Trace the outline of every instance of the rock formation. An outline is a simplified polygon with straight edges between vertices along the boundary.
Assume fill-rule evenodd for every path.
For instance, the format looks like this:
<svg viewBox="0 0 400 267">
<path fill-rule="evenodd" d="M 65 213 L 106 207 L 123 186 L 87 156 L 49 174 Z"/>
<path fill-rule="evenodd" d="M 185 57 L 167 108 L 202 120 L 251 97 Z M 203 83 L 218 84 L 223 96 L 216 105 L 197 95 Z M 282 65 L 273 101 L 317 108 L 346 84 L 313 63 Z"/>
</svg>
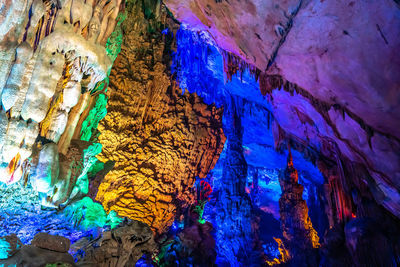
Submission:
<svg viewBox="0 0 400 267">
<path fill-rule="evenodd" d="M 279 200 L 280 213 L 281 217 L 281 226 L 283 233 L 285 248 L 287 248 L 289 252 L 290 258 L 288 262 L 291 266 L 318 266 L 318 253 L 316 249 L 320 246 L 318 234 L 314 229 L 310 218 L 308 215 L 308 209 L 306 201 L 302 198 L 304 187 L 298 183 L 298 174 L 296 169 L 294 168 L 292 156 L 289 148 L 289 153 L 287 167 L 281 175 L 280 174 L 279 180 L 282 190 L 282 194 Z"/>
<path fill-rule="evenodd" d="M 267 0 L 263 1 L 91 0 L 2 0 L 0 4 L 0 237 L 0 265 L 42 266 L 56 264 L 67 266 L 131 266 L 144 261 L 162 266 L 182 265 L 207 266 L 219 265 L 356 266 L 400 266 L 400 115 L 399 1 L 385 0 L 381 2 L 367 1 Z M 287 146 L 292 148 L 286 165 Z M 200 180 L 196 198 L 195 183 Z"/>
<path fill-rule="evenodd" d="M 106 1 L 93 1 L 86 3 L 77 0 L 60 2 L 34 0 L 36 1 L 7 1 L 2 8 L 2 19 L 0 44 L 2 48 L 1 63 L 0 92 L 2 109 L 1 114 L 0 171 L 1 181 L 8 184 L 17 182 L 23 177 L 27 178 L 31 174 L 30 179 L 37 191 L 41 193 L 42 204 L 48 206 L 58 206 L 79 195 L 87 193 L 85 186 L 81 184 L 97 153 L 83 152 L 90 144 L 85 147 L 73 145 L 72 138 L 80 140 L 80 132 L 76 133 L 78 120 L 85 121 L 87 114 L 82 111 L 88 108 L 90 99 L 98 84 L 105 79 L 111 67 L 114 53 L 110 48 L 108 52 L 104 44 L 114 30 L 116 23 L 116 17 L 122 7 L 121 1 L 105 5 Z M 87 36 L 93 33 L 98 28 L 103 40 L 89 40 Z M 88 22 L 97 14 L 97 26 L 88 29 Z M 112 10 L 112 15 L 107 14 L 106 10 Z M 99 15 L 92 10 L 102 11 Z"/>
<path fill-rule="evenodd" d="M 133 266 L 144 253 L 153 254 L 157 249 L 153 239 L 153 233 L 149 227 L 145 224 L 137 221 L 129 221 L 112 230 L 103 232 L 100 237 L 93 240 L 89 240 L 85 238 L 80 239 L 70 248 L 70 240 L 64 237 L 51 235 L 46 233 L 39 233 L 35 235 L 30 245 L 23 245 L 17 236 L 13 235 L 0 238 L 0 263 L 4 266 L 43 266 L 47 264 L 65 264 L 62 266 Z M 75 261 L 68 251 L 76 255 Z"/>
<path fill-rule="evenodd" d="M 163 61 L 170 48 L 166 45 L 168 37 L 158 33 L 146 32 L 148 28 L 156 27 L 159 20 L 171 20 L 164 9 L 155 19 L 149 20 L 145 18 L 140 5 L 132 6 L 129 12 L 137 15 L 128 17 L 124 24 L 124 44 L 111 72 L 107 116 L 100 122 L 99 129 L 101 133 L 99 140 L 103 146 L 103 151 L 98 157 L 102 162 L 115 161 L 114 168 L 105 177 L 99 188 L 96 199 L 101 202 L 107 211 L 114 210 L 120 215 L 144 222 L 157 232 L 162 233 L 170 226 L 179 210 L 179 206 L 183 208 L 194 201 L 192 189 L 196 176 L 203 177 L 213 168 L 222 149 L 225 138 L 222 131 L 222 109 L 205 105 L 199 97 L 188 93 L 182 94 L 178 86 L 170 80 L 168 72 L 168 63 Z M 153 9 L 151 14 L 157 15 L 158 9 Z"/>
<path fill-rule="evenodd" d="M 95 267 L 116 266 L 135 266 L 136 262 L 141 258 L 144 253 L 152 254 L 157 250 L 156 245 L 153 239 L 153 233 L 147 225 L 138 221 L 129 221 L 121 226 L 110 231 L 103 232 L 100 237 L 94 240 L 88 240 L 85 238 L 79 240 L 72 246 L 71 250 L 76 253 L 77 257 L 76 258 L 78 266 L 91 266 Z"/>
<path fill-rule="evenodd" d="M 0 240 L 0 252 L 1 250 L 0 256 L 1 254 L 0 260 L 3 260 L 13 256 L 15 254 L 16 254 L 21 247 L 22 246 L 22 242 L 19 239 L 15 234 L 11 234 L 10 236 L 1 237 Z"/>
<path fill-rule="evenodd" d="M 215 266 L 216 253 L 215 248 L 215 241 L 212 235 L 213 228 L 211 222 L 200 223 L 196 220 L 191 222 L 174 236 L 167 239 L 159 241 L 161 245 L 160 252 L 158 255 L 158 262 L 159 266 L 176 266 L 177 263 L 180 266 Z"/>
<path fill-rule="evenodd" d="M 178 19 L 193 29 L 209 32 L 219 47 L 240 57 L 259 71 L 260 85 L 263 94 L 269 93 L 275 119 L 288 135 L 319 151 L 325 156 L 334 153 L 339 157 L 335 161 L 344 159 L 364 165 L 372 178 L 369 185 L 377 202 L 400 218 L 400 199 L 398 179 L 400 157 L 392 152 L 399 150 L 400 125 L 399 110 L 399 55 L 396 50 L 400 43 L 398 18 L 400 11 L 396 1 L 386 1 L 382 4 L 352 1 L 348 2 L 304 1 L 218 1 L 202 0 L 195 3 L 186 1 L 166 0 L 166 4 Z M 332 142 L 336 144 L 333 151 L 323 149 Z M 240 70 L 238 66 L 230 70 Z M 374 51 L 372 56 L 367 51 Z"/>
<path fill-rule="evenodd" d="M 218 226 L 217 231 L 217 245 L 221 254 L 231 262 L 237 262 L 250 263 L 251 260 L 249 256 L 252 249 L 251 210 L 251 204 L 249 196 L 245 193 L 245 188 L 247 173 L 247 164 L 244 158 L 242 145 L 243 129 L 240 118 L 242 111 L 241 98 L 232 98 L 227 100 L 224 114 L 226 122 L 224 126 L 224 132 L 227 137 L 227 154 L 224 162 L 222 184 L 218 197 L 216 221 Z"/>
<path fill-rule="evenodd" d="M 5 247 L 1 246 L 0 253 L 2 256 L 0 259 L 0 264 L 3 266 L 23 266 L 36 267 L 43 266 L 47 264 L 64 264 L 67 266 L 75 266 L 72 256 L 68 252 L 70 245 L 70 241 L 66 238 L 58 236 L 54 236 L 43 233 L 38 233 L 35 237 L 30 245 L 25 245 L 21 246 L 21 241 L 15 236 L 0 238 L 3 244 L 4 240 L 14 251 L 5 257 L 4 256 Z"/>
</svg>

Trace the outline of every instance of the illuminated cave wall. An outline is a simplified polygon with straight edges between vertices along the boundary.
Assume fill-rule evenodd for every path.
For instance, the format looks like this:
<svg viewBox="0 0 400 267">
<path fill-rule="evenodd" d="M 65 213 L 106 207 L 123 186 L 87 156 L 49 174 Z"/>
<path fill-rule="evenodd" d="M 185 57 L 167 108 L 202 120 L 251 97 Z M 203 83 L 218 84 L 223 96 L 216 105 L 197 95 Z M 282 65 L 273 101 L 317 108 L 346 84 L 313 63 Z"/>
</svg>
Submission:
<svg viewBox="0 0 400 267">
<path fill-rule="evenodd" d="M 90 235 L 91 228 L 115 225 L 119 220 L 114 213 L 107 214 L 100 204 L 96 203 L 85 197 L 88 191 L 88 176 L 92 171 L 97 160 L 95 156 L 101 151 L 101 146 L 92 135 L 95 131 L 99 120 L 105 115 L 104 100 L 102 109 L 98 105 L 104 97 L 108 74 L 119 51 L 121 31 L 119 27 L 124 15 L 122 1 L 85 3 L 76 1 L 40 1 L 22 0 L 2 2 L 0 39 L 1 55 L 0 94 L 1 98 L 0 151 L 0 171 L 2 207 L 0 226 L 2 234 L 16 233 L 24 242 L 29 242 L 37 232 L 42 231 L 67 236 L 73 241 L 84 235 Z"/>
<path fill-rule="evenodd" d="M 190 10 L 199 11 L 207 0 L 190 7 L 185 14 L 176 13 L 176 3 L 185 8 L 186 2 L 167 0 L 178 19 L 183 18 L 184 24 L 179 24 L 161 1 L 81 1 L 19 0 L 5 2 L 0 11 L 0 98 L 0 237 L 15 233 L 26 245 L 39 231 L 64 236 L 74 243 L 70 251 L 77 260 L 108 266 L 118 261 L 131 266 L 146 251 L 150 254 L 141 261 L 166 266 L 178 263 L 182 265 L 273 265 L 287 262 L 292 265 L 360 266 L 367 264 L 386 266 L 400 264 L 398 215 L 399 205 L 397 187 L 399 142 L 395 135 L 386 134 L 343 106 L 316 98 L 305 89 L 283 78 L 288 71 L 267 73 L 218 47 L 231 46 L 243 56 L 242 46 L 236 47 L 247 27 L 239 27 L 243 20 L 230 29 L 236 34 L 223 43 L 216 28 L 233 22 L 237 16 L 227 16 L 227 21 L 217 25 L 208 24 L 210 31 L 194 32 L 202 23 L 220 19 L 214 15 L 232 11 L 229 1 L 214 1 L 207 7 L 224 6 L 216 12 L 206 12 L 210 20 L 201 15 L 200 22 L 192 17 Z M 257 53 L 249 62 L 255 63 L 259 52 L 268 48 L 254 46 L 253 38 L 247 38 L 243 44 Z M 199 188 L 211 183 L 212 193 L 201 205 Z M 289 17 L 268 9 L 269 14 L 286 21 Z M 274 40 L 263 44 L 274 46 L 281 36 L 268 36 Z M 0 257 L 9 244 L 1 239 Z M 300 3 L 291 12 L 295 15 L 303 7 Z M 245 15 L 252 1 L 247 1 L 243 9 Z M 290 146 L 293 158 L 286 162 Z M 277 34 L 288 30 L 277 27 Z M 259 40 L 265 33 L 253 35 Z M 260 14 L 251 17 L 254 23 Z"/>
<path fill-rule="evenodd" d="M 159 233 L 166 231 L 183 209 L 194 202 L 194 194 L 193 187 L 196 177 L 204 178 L 214 166 L 223 147 L 225 139 L 222 129 L 222 108 L 217 108 L 213 105 L 207 105 L 195 94 L 183 93 L 171 78 L 168 62 L 163 62 L 168 58 L 171 47 L 167 47 L 169 41 L 173 41 L 172 35 L 162 34 L 163 27 L 168 26 L 172 29 L 179 26 L 169 17 L 163 8 L 159 14 L 157 9 L 149 10 L 150 14 L 140 12 L 141 5 L 128 5 L 127 10 L 131 14 L 124 23 L 124 39 L 121 52 L 116 61 L 110 76 L 110 86 L 108 92 L 108 113 L 99 126 L 100 135 L 99 140 L 103 147 L 102 153 L 98 157 L 102 162 L 115 161 L 114 167 L 100 184 L 96 199 L 101 202 L 107 211 L 113 210 L 122 216 L 145 222 L 155 231 Z M 160 25 L 159 21 L 167 22 L 167 25 Z"/>
<path fill-rule="evenodd" d="M 279 246 L 272 237 L 280 237 L 278 200 L 281 193 L 278 180 L 278 173 L 286 167 L 286 149 L 289 144 L 292 148 L 295 168 L 299 171 L 299 182 L 305 187 L 303 196 L 307 203 L 312 223 L 324 245 L 320 252 L 323 264 L 339 264 L 348 265 L 371 261 L 377 264 L 387 264 L 396 260 L 399 233 L 396 229 L 397 221 L 372 200 L 378 196 L 378 203 L 383 195 L 376 191 L 370 175 L 364 166 L 350 160 L 357 149 L 348 138 L 344 141 L 350 149 L 340 147 L 346 151 L 341 154 L 335 142 L 341 143 L 344 137 L 336 131 L 338 126 L 326 117 L 324 104 L 315 99 L 310 99 L 304 90 L 276 75 L 266 76 L 235 56 L 217 49 L 211 36 L 203 32 L 199 34 L 186 30 L 193 25 L 184 25 L 177 34 L 178 46 L 173 66 L 182 89 L 197 93 L 204 98 L 207 103 L 215 103 L 226 106 L 232 97 L 244 111 L 241 116 L 243 131 L 243 152 L 248 170 L 247 187 L 243 198 L 251 197 L 252 203 L 252 230 L 241 229 L 240 220 L 247 220 L 246 211 L 231 213 L 217 207 L 232 204 L 232 198 L 223 198 L 227 185 L 224 181 L 224 164 L 229 160 L 226 146 L 219 161 L 208 177 L 214 191 L 210 202 L 206 206 L 204 217 L 216 226 L 217 260 L 220 264 L 238 262 L 242 262 L 247 257 L 255 259 L 254 255 L 246 254 L 245 258 L 233 247 L 240 247 L 240 243 L 250 239 L 252 248 L 261 251 L 262 257 L 266 256 L 266 260 L 273 258 Z M 357 258 L 351 259 L 346 248 L 347 242 L 355 242 L 356 237 L 361 242 L 349 249 L 350 253 L 358 253 Z M 238 233 L 225 238 L 217 233 L 226 231 L 229 227 L 238 228 Z M 379 248 L 371 248 L 366 244 L 376 236 L 383 245 Z M 384 222 L 384 226 L 378 227 L 376 233 L 368 235 L 370 229 L 378 221 Z M 343 133 L 351 131 L 350 127 L 340 124 L 340 129 Z M 220 219 L 228 214 L 237 218 Z M 344 111 L 345 120 L 352 120 Z M 362 233 L 358 237 L 352 230 Z M 394 207 L 396 202 L 387 199 Z M 224 126 L 228 125 L 224 116 L 223 122 Z M 376 133 L 377 139 L 382 136 Z M 225 253 L 227 247 L 230 253 Z M 371 153 L 367 157 L 375 155 Z"/>
<path fill-rule="evenodd" d="M 351 219 L 350 199 L 340 192 L 343 188 L 349 197 L 352 188 L 357 188 L 367 198 L 371 198 L 395 216 L 400 217 L 399 156 L 399 122 L 399 58 L 398 47 L 400 43 L 399 32 L 400 27 L 398 1 L 372 2 L 284 1 L 221 1 L 199 0 L 195 5 L 188 1 L 165 0 L 166 4 L 176 17 L 190 28 L 207 32 L 221 49 L 232 52 L 243 63 L 242 59 L 258 68 L 262 94 L 270 97 L 273 114 L 282 129 L 281 134 L 317 151 L 330 162 L 320 168 L 327 168 L 336 200 L 340 194 L 343 201 L 336 201 L 338 213 L 331 221 L 342 222 Z M 236 64 L 231 64 L 233 71 L 241 67 Z M 363 173 L 364 178 L 357 178 L 355 173 Z M 369 189 L 368 194 L 363 187 L 365 183 Z"/>
<path fill-rule="evenodd" d="M 215 168 L 209 173 L 207 180 L 212 184 L 213 190 L 211 200 L 205 207 L 204 218 L 212 222 L 216 230 L 215 236 L 217 245 L 217 264 L 259 264 L 264 261 L 266 257 L 272 258 L 279 255 L 278 246 L 273 237 L 282 238 L 282 232 L 280 228 L 279 200 L 281 192 L 278 176 L 280 171 L 286 169 L 287 150 L 276 150 L 273 128 L 276 123 L 272 113 L 269 99 L 261 94 L 258 83 L 246 68 L 242 73 L 232 76 L 228 82 L 228 74 L 224 72 L 224 52 L 218 49 L 208 35 L 203 33 L 199 34 L 189 30 L 184 24 L 177 33 L 177 50 L 174 56 L 173 69 L 183 91 L 195 92 L 203 97 L 206 102 L 224 106 L 223 128 L 227 139 L 224 149 Z M 325 179 L 312 161 L 297 151 L 293 151 L 295 167 L 299 170 L 300 183 L 304 185 L 305 189 L 304 196 L 310 209 L 309 213 L 315 227 L 322 237 L 327 227 L 328 219 L 323 213 L 324 207 L 323 184 Z M 238 116 L 239 123 L 235 126 L 240 128 L 241 136 L 238 141 L 234 136 L 231 143 L 239 142 L 233 152 L 230 146 L 230 138 L 233 127 L 232 116 Z"/>
</svg>

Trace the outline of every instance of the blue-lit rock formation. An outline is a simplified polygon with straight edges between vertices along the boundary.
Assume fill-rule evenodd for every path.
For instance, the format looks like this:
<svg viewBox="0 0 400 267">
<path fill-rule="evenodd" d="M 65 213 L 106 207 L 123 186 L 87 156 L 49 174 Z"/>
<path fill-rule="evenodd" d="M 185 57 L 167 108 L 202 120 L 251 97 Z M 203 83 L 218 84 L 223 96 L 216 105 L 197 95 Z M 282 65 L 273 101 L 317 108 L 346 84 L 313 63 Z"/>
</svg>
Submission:
<svg viewBox="0 0 400 267">
<path fill-rule="evenodd" d="M 24 187 L 20 182 L 6 187 L 3 185 L 0 189 L 0 210 L 2 211 L 0 215 L 0 236 L 5 236 L 14 232 L 24 244 L 28 244 L 38 232 L 46 232 L 55 235 L 65 236 L 74 242 L 83 237 L 97 237 L 99 229 L 96 227 L 109 227 L 119 223 L 119 220 L 115 213 L 106 214 L 99 203 L 95 203 L 87 198 L 70 206 L 64 211 L 43 207 L 38 193 L 30 186 Z M 73 207 L 78 204 L 80 207 Z"/>
<path fill-rule="evenodd" d="M 230 82 L 226 81 L 226 76 L 223 70 L 223 56 L 206 35 L 199 35 L 182 27 L 177 34 L 177 50 L 175 54 L 174 69 L 179 83 L 182 89 L 189 88 L 209 101 L 225 106 L 224 123 L 224 132 L 227 137 L 227 143 L 218 163 L 209 176 L 214 188 L 214 199 L 206 207 L 204 217 L 216 224 L 217 233 L 216 238 L 220 261 L 234 262 L 238 255 L 243 257 L 237 263 L 249 260 L 238 253 L 241 248 L 240 244 L 247 243 L 253 247 L 245 253 L 250 254 L 258 247 L 259 251 L 251 256 L 252 260 L 260 262 L 261 251 L 270 256 L 274 255 L 277 245 L 273 238 L 282 236 L 279 227 L 279 198 L 281 191 L 278 178 L 279 171 L 286 167 L 287 150 L 276 151 L 275 146 L 273 127 L 274 119 L 268 99 L 261 94 L 258 84 L 247 69 L 239 75 L 234 75 Z M 299 169 L 301 182 L 305 187 L 305 197 L 311 208 L 310 214 L 318 230 L 323 234 L 327 226 L 327 219 L 323 212 L 323 187 L 324 179 L 316 166 L 305 158 L 300 152 L 293 151 L 295 167 Z M 233 131 L 233 114 L 239 122 L 241 138 L 236 141 L 241 143 L 241 149 L 237 143 L 232 146 L 237 150 L 231 151 L 229 136 L 237 138 Z M 233 179 L 237 185 L 244 182 L 244 191 L 231 196 L 229 185 L 237 190 L 242 187 L 233 187 L 228 174 L 236 174 L 238 178 Z M 235 202 L 245 202 L 241 207 L 248 206 L 251 214 L 244 208 L 232 211 L 231 205 Z M 236 223 L 245 221 L 253 226 L 242 229 Z M 230 170 L 230 165 L 241 166 L 242 172 Z M 227 233 L 229 227 L 235 228 L 237 232 Z M 225 109 L 237 107 L 234 112 Z M 245 173 L 246 165 L 249 171 Z M 189 61 L 193 64 L 184 64 Z"/>
<path fill-rule="evenodd" d="M 320 136 L 329 135 L 332 127 L 324 122 L 325 117 L 321 116 L 315 108 L 304 99 L 301 100 L 291 83 L 281 84 L 283 90 L 273 90 L 271 95 L 263 96 L 251 70 L 245 68 L 237 73 L 228 80 L 224 72 L 224 52 L 215 47 L 212 38 L 206 34 L 190 33 L 186 24 L 177 34 L 177 51 L 175 55 L 175 73 L 182 89 L 189 88 L 209 101 L 223 105 L 231 95 L 242 99 L 241 104 L 241 123 L 243 127 L 242 145 L 244 157 L 249 169 L 246 180 L 246 190 L 252 201 L 253 215 L 264 217 L 271 216 L 273 220 L 263 220 L 268 223 L 269 227 L 253 227 L 254 233 L 262 238 L 250 234 L 252 240 L 259 240 L 267 258 L 272 258 L 277 246 L 272 237 L 282 237 L 279 229 L 273 219 L 280 220 L 278 202 L 281 191 L 279 186 L 278 173 L 286 167 L 287 151 L 284 150 L 289 142 L 292 146 L 293 163 L 299 174 L 299 182 L 304 188 L 304 198 L 307 202 L 310 218 L 322 241 L 327 228 L 337 229 L 344 236 L 343 228 L 337 227 L 331 228 L 337 224 L 342 225 L 353 217 L 361 216 L 354 208 L 350 194 L 350 188 L 360 187 L 360 181 L 356 177 L 362 173 L 369 176 L 360 165 L 352 163 L 337 153 L 338 149 L 333 142 L 326 142 L 330 139 Z M 228 153 L 229 139 L 218 163 L 209 176 L 216 193 L 224 187 L 223 178 L 224 162 L 231 160 Z M 220 198 L 215 198 L 206 207 L 204 217 L 217 225 L 218 209 Z M 372 195 L 361 185 L 364 197 L 371 199 Z M 344 262 L 350 262 L 347 253 L 343 252 Z M 216 237 L 217 244 L 227 242 Z M 306 142 L 297 136 L 307 135 Z M 330 230 L 327 237 L 328 242 L 332 241 L 331 237 Z M 330 247 L 328 243 L 323 245 L 324 249 Z M 193 62 L 189 66 L 181 62 Z M 228 124 L 224 116 L 224 128 Z M 390 241 L 392 247 L 398 241 Z M 220 196 L 214 192 L 213 197 Z M 221 253 L 217 256 L 224 258 Z M 303 106 L 302 111 L 297 108 Z M 372 190 L 376 197 L 376 191 Z"/>
<path fill-rule="evenodd" d="M 243 128 L 241 123 L 242 109 L 242 104 L 238 98 L 233 97 L 227 99 L 224 111 L 225 123 L 224 128 L 224 132 L 227 138 L 226 151 L 219 191 L 217 197 L 216 218 L 215 222 L 217 226 L 216 233 L 218 252 L 231 263 L 240 262 L 244 264 L 251 262 L 252 247 L 251 210 L 251 202 L 249 196 L 246 192 L 247 164 L 243 152 Z"/>
</svg>

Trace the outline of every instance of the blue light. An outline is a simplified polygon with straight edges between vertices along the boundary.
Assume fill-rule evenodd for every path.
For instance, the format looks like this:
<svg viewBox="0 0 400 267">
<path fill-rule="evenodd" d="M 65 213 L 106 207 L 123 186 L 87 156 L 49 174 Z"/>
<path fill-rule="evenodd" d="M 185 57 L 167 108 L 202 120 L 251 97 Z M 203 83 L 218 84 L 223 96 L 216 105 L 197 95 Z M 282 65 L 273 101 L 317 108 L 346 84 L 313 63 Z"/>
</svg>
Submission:
<svg viewBox="0 0 400 267">
<path fill-rule="evenodd" d="M 162 31 L 163 32 L 161 33 L 165 35 L 169 33 L 169 28 L 166 28 Z"/>
<path fill-rule="evenodd" d="M 247 69 L 243 72 L 240 79 L 239 74 L 233 76 L 231 82 L 226 82 L 223 64 L 223 56 L 207 34 L 200 34 L 187 30 L 184 25 L 177 31 L 177 49 L 173 58 L 172 69 L 183 92 L 188 89 L 190 93 L 195 92 L 202 97 L 205 103 L 210 104 L 214 103 L 218 106 L 226 105 L 228 96 L 241 97 L 243 113 L 241 117 L 241 123 L 244 130 L 242 146 L 244 155 L 247 165 L 258 171 L 258 187 L 254 188 L 253 176 L 249 171 L 247 178 L 247 193 L 251 196 L 253 208 L 258 211 L 264 223 L 269 224 L 262 228 L 260 240 L 263 244 L 264 253 L 273 258 L 279 255 L 278 247 L 273 237 L 281 238 L 282 233 L 280 229 L 279 200 L 281 193 L 281 188 L 279 182 L 279 172 L 286 167 L 288 151 L 275 151 L 275 141 L 272 134 L 273 110 L 267 98 L 261 95 L 258 83 Z M 217 220 L 216 211 L 217 201 L 223 201 L 220 197 L 219 193 L 225 189 L 222 180 L 224 162 L 226 158 L 226 148 L 229 141 L 227 140 L 223 151 L 215 167 L 208 176 L 214 190 L 211 201 L 206 205 L 204 212 L 204 218 L 212 223 L 218 233 L 218 229 L 231 229 L 234 225 L 236 218 L 232 220 L 225 219 L 222 226 L 217 224 L 222 222 Z M 319 186 L 325 181 L 318 169 L 299 152 L 292 150 L 294 165 L 298 170 L 301 176 L 300 181 L 305 187 L 305 200 L 311 194 L 310 186 Z M 227 253 L 234 250 L 246 240 L 233 238 L 227 240 L 219 239 L 218 235 L 215 235 L 218 251 L 217 264 L 235 266 L 239 265 L 236 255 Z M 257 190 L 258 197 L 253 197 L 252 190 Z M 226 128 L 226 118 L 224 117 L 223 122 Z"/>
</svg>

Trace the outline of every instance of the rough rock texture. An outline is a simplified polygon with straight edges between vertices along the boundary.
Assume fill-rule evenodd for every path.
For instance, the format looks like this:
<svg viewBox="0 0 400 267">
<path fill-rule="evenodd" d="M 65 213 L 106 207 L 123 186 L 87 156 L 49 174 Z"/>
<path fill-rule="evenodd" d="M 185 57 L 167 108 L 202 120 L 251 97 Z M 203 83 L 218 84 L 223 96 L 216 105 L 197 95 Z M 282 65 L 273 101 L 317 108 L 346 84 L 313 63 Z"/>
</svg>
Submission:
<svg viewBox="0 0 400 267">
<path fill-rule="evenodd" d="M 182 232 L 178 234 L 179 239 L 185 249 L 183 250 L 194 258 L 194 263 L 205 266 L 206 265 L 210 265 L 214 263 L 216 255 L 215 248 L 215 240 L 211 234 L 213 227 L 211 223 L 207 222 L 203 224 L 196 222 L 195 224 L 189 227 L 185 228 Z"/>
<path fill-rule="evenodd" d="M 0 260 L 0 264 L 4 264 L 4 266 L 22 266 L 37 267 L 46 266 L 46 264 L 55 264 L 59 263 L 62 264 L 66 264 L 63 266 L 75 266 L 73 258 L 70 254 L 66 253 L 54 252 L 54 251 L 38 248 L 34 246 L 29 245 L 25 245 L 12 257 L 6 260 Z"/>
<path fill-rule="evenodd" d="M 84 225 L 85 219 L 89 219 L 87 215 L 84 207 L 80 207 L 78 214 L 83 214 L 84 218 L 80 217 L 75 220 L 65 214 L 54 209 L 43 208 L 41 204 L 41 199 L 38 192 L 28 185 L 24 188 L 22 181 L 0 189 L 0 236 L 4 236 L 14 232 L 24 244 L 29 244 L 37 233 L 42 232 L 46 232 L 50 234 L 67 237 L 72 243 L 84 236 L 92 234 L 86 229 L 76 227 L 79 220 Z M 103 216 L 108 216 L 97 212 L 95 216 L 97 220 Z"/>
<path fill-rule="evenodd" d="M 312 225 L 311 219 L 308 215 L 308 209 L 306 201 L 302 198 L 304 187 L 298 183 L 298 175 L 297 171 L 293 166 L 293 160 L 290 152 L 289 154 L 287 167 L 279 177 L 282 193 L 279 203 L 281 219 L 281 226 L 283 233 L 285 247 L 288 249 L 290 257 L 289 262 L 291 266 L 318 266 L 318 261 L 316 248 L 320 246 L 318 236 Z"/>
<path fill-rule="evenodd" d="M 330 228 L 327 232 L 324 237 L 324 243 L 321 247 L 321 260 L 320 265 L 328 267 L 341 266 L 346 267 L 350 267 L 352 263 L 351 258 L 349 252 L 346 247 L 344 231 L 341 225 L 335 225 L 335 227 Z"/>
<path fill-rule="evenodd" d="M 191 192 L 196 176 L 203 177 L 212 169 L 222 149 L 225 138 L 222 131 L 222 110 L 212 105 L 208 106 L 195 94 L 186 93 L 182 95 L 178 86 L 170 81 L 167 68 L 168 64 L 163 62 L 163 51 L 166 50 L 165 59 L 169 53 L 170 38 L 164 41 L 157 22 L 167 19 L 165 10 L 160 13 L 159 7 L 148 7 L 154 19 L 148 20 L 141 11 L 142 5 L 126 6 L 131 14 L 124 23 L 124 44 L 110 76 L 110 87 L 107 93 L 109 98 L 107 116 L 100 122 L 99 129 L 101 133 L 99 139 L 103 146 L 103 152 L 98 157 L 102 162 L 115 161 L 115 166 L 106 176 L 99 188 L 96 199 L 101 202 L 106 210 L 115 210 L 119 215 L 145 222 L 155 231 L 162 232 L 172 224 L 179 206 L 185 206 L 194 200 Z M 149 28 L 157 31 L 146 33 Z"/>
<path fill-rule="evenodd" d="M 400 125 L 399 74 L 400 59 L 398 51 L 400 22 L 398 18 L 400 11 L 395 1 L 387 0 L 381 3 L 349 1 L 336 2 L 322 1 L 185 1 L 167 0 L 166 4 L 178 19 L 187 24 L 191 28 L 205 30 L 211 34 L 218 46 L 237 55 L 259 69 L 261 91 L 271 95 L 272 113 L 284 131 L 293 139 L 300 139 L 307 145 L 322 153 L 340 166 L 340 161 L 347 160 L 365 165 L 371 178 L 368 183 L 376 201 L 398 217 L 400 217 L 400 195 L 399 191 L 400 157 L 394 151 L 399 150 Z"/>
<path fill-rule="evenodd" d="M 224 126 L 224 132 L 227 137 L 227 150 L 223 168 L 222 183 L 218 197 L 216 221 L 217 227 L 217 244 L 219 252 L 230 262 L 242 262 L 249 265 L 253 258 L 246 256 L 251 254 L 252 248 L 251 209 L 251 202 L 249 197 L 245 191 L 247 172 L 247 164 L 243 152 L 243 128 L 241 122 L 241 116 L 243 112 L 241 98 L 232 98 L 227 100 L 224 114 L 226 122 Z"/>
<path fill-rule="evenodd" d="M 18 237 L 14 234 L 10 234 L 12 235 L 1 237 L 0 238 L 0 260 L 6 259 L 12 256 L 18 252 L 22 245 L 22 243 Z"/>
<path fill-rule="evenodd" d="M 16 236 L 12 238 L 14 246 L 15 248 L 15 244 L 21 248 L 17 251 L 0 260 L 0 265 L 5 266 L 23 266 L 36 267 L 43 266 L 47 264 L 54 264 L 58 263 L 62 264 L 66 264 L 66 266 L 75 266 L 72 256 L 67 253 L 70 246 L 69 240 L 63 237 L 50 235 L 43 233 L 38 233 L 33 240 L 31 245 L 26 245 L 20 246 L 21 243 Z"/>
<path fill-rule="evenodd" d="M 38 233 L 34 238 L 31 243 L 31 245 L 32 245 L 39 248 L 50 250 L 63 253 L 68 252 L 68 251 L 70 247 L 70 240 L 64 237 L 60 236 L 55 236 L 45 233 Z"/>
<path fill-rule="evenodd" d="M 205 30 L 211 33 L 220 47 L 240 56 L 263 71 L 276 56 L 276 64 L 286 78 L 311 92 L 315 97 L 333 104 L 337 103 L 349 108 L 360 116 L 364 115 L 367 122 L 388 133 L 400 137 L 398 110 L 399 57 L 397 51 L 399 43 L 399 9 L 394 1 L 387 0 L 382 3 L 368 2 L 342 2 L 308 1 L 236 1 L 232 2 L 204 0 L 198 1 L 185 1 L 167 0 L 166 4 L 173 12 L 178 19 L 194 28 Z M 381 119 L 384 114 L 388 117 L 384 123 Z M 368 51 L 374 51 L 373 57 Z"/>
<path fill-rule="evenodd" d="M 261 69 L 264 70 L 275 49 L 278 45 L 285 27 L 290 20 L 290 15 L 295 12 L 301 1 L 296 0 L 278 1 L 214 1 L 210 0 L 188 1 L 166 0 L 165 2 L 168 7 L 179 20 L 196 30 L 203 30 L 207 31 L 214 37 L 217 44 L 223 49 L 234 53 L 241 56 L 257 66 Z"/>
<path fill-rule="evenodd" d="M 85 238 L 78 241 L 72 246 L 71 250 L 83 256 L 77 256 L 77 264 L 80 266 L 107 267 L 114 267 L 135 266 L 136 262 L 141 258 L 144 253 L 153 254 L 156 250 L 156 245 L 153 239 L 153 233 L 147 225 L 138 221 L 130 221 L 123 225 L 110 231 L 103 232 L 101 237 L 94 240 L 90 241 Z"/>
<path fill-rule="evenodd" d="M 85 175 L 92 162 L 93 152 L 83 156 L 83 150 L 73 145 L 72 139 L 80 140 L 81 134 L 77 122 L 84 122 L 89 112 L 84 110 L 91 109 L 90 101 L 94 92 L 98 90 L 102 80 L 106 79 L 118 49 L 113 48 L 114 43 L 118 44 L 118 33 L 111 34 L 118 31 L 117 16 L 123 8 L 122 0 L 104 1 L 46 1 L 35 0 L 33 1 L 3 1 L 1 10 L 0 43 L 1 50 L 0 57 L 1 64 L 0 85 L 1 110 L 0 143 L 0 181 L 8 184 L 15 183 L 24 178 L 26 181 L 31 173 L 33 187 L 41 193 L 42 204 L 51 207 L 65 204 L 69 198 L 76 198 L 81 194 L 85 194 Z"/>
<path fill-rule="evenodd" d="M 161 246 L 159 256 L 159 266 L 176 266 L 177 263 L 180 266 L 215 266 L 216 253 L 215 248 L 215 241 L 212 235 L 213 227 L 209 221 L 202 224 L 196 219 L 183 229 L 177 233 L 173 239 L 168 239 L 162 242 L 160 240 Z"/>
</svg>

